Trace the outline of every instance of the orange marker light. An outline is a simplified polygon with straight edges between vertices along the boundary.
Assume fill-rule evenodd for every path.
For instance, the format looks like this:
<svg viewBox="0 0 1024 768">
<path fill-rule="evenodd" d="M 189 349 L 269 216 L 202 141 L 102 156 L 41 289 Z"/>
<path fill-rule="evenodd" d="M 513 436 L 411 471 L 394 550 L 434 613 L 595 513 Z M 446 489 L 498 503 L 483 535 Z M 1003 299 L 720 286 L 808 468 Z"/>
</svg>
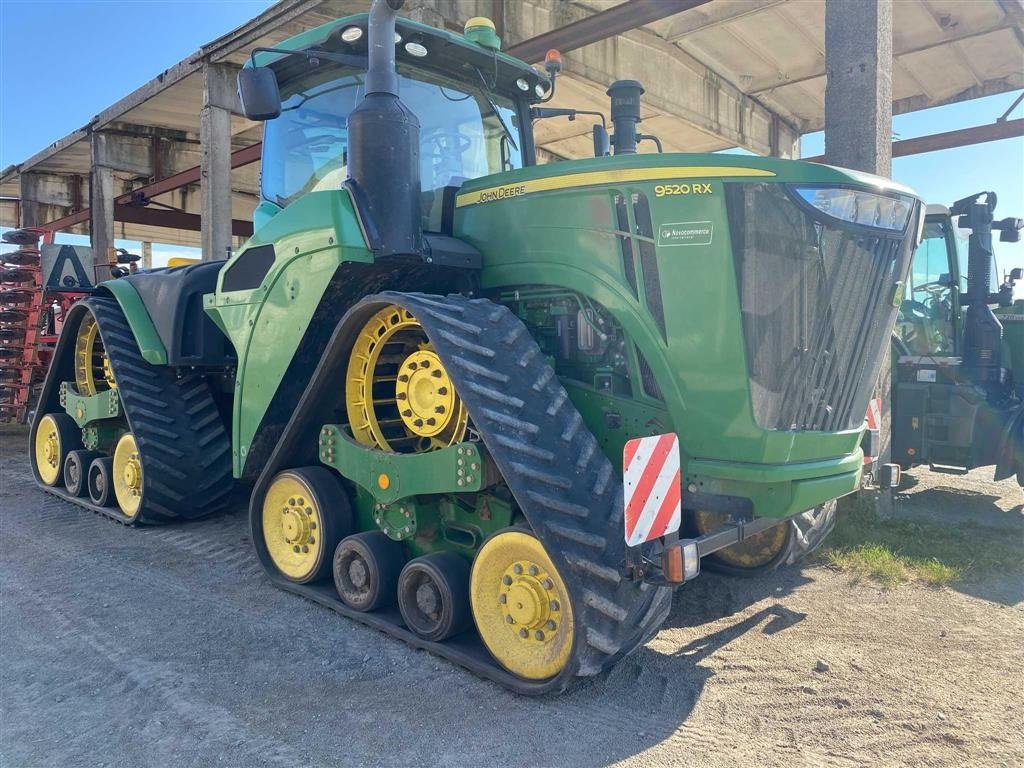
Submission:
<svg viewBox="0 0 1024 768">
<path fill-rule="evenodd" d="M 555 49 L 550 49 L 545 56 L 544 65 L 545 70 L 552 75 L 562 71 L 562 57 L 559 51 Z"/>
<path fill-rule="evenodd" d="M 377 481 L 380 489 L 385 490 L 389 488 L 390 484 L 390 477 L 386 474 L 383 473 L 378 476 Z"/>
</svg>

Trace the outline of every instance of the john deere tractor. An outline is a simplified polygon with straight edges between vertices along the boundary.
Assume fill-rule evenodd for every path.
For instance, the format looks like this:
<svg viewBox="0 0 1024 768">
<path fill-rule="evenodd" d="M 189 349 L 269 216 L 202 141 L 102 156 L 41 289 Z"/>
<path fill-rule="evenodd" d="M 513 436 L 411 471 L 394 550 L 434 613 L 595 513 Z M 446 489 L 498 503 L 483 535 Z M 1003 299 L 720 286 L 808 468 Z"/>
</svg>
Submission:
<svg viewBox="0 0 1024 768">
<path fill-rule="evenodd" d="M 934 471 L 962 474 L 973 468 L 994 465 L 996 480 L 1014 476 L 1024 486 L 1024 300 L 1014 298 L 1014 285 L 1023 276 L 1020 266 L 1008 271 L 1000 284 L 991 241 L 995 231 L 1003 242 L 1018 242 L 1024 221 L 1014 217 L 995 220 L 996 194 L 984 191 L 955 202 L 952 207 L 929 205 L 926 210 L 924 237 L 914 257 L 910 282 L 900 309 L 893 341 L 893 418 L 892 455 L 904 468 L 926 464 Z M 957 235 L 958 228 L 971 230 L 965 248 Z"/>
<path fill-rule="evenodd" d="M 531 123 L 572 112 L 537 106 L 551 96 L 558 58 L 542 72 L 502 53 L 491 23 L 474 18 L 462 36 L 395 17 L 402 0 L 375 0 L 371 12 L 326 24 L 254 55 L 238 80 L 247 116 L 265 121 L 261 193 L 253 237 L 230 259 L 108 280 L 69 312 L 31 433 L 35 473 L 42 488 L 129 525 L 199 517 L 247 493 L 253 543 L 275 583 L 525 694 L 560 690 L 576 677 L 604 671 L 655 633 L 669 610 L 671 587 L 697 575 L 701 558 L 748 545 L 741 566 L 763 567 L 791 554 L 802 517 L 859 488 L 862 476 L 861 434 L 874 371 L 890 335 L 921 222 L 921 204 L 911 191 L 883 179 L 820 165 L 734 155 L 637 154 L 641 85 L 627 80 L 610 87 L 613 137 L 596 126 L 595 158 L 537 166 Z"/>
</svg>

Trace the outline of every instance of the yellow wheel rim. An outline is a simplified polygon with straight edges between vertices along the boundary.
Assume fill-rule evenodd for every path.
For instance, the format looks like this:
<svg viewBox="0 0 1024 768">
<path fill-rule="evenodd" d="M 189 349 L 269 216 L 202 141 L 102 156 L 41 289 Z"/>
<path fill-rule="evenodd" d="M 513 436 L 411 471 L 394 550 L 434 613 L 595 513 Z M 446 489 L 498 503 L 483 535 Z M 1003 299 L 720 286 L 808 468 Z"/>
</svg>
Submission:
<svg viewBox="0 0 1024 768">
<path fill-rule="evenodd" d="M 714 555 L 719 561 L 738 568 L 753 569 L 769 564 L 780 554 L 787 542 L 788 524 L 779 524 L 763 531 L 739 543 L 718 551 Z M 710 533 L 728 522 L 728 515 L 698 509 L 693 515 L 697 529 L 700 534 Z"/>
<path fill-rule="evenodd" d="M 519 531 L 507 531 L 489 539 L 476 556 L 471 572 L 470 597 L 474 619 L 485 645 L 498 662 L 509 671 L 526 679 L 539 680 L 553 677 L 565 667 L 572 652 L 574 633 L 573 611 L 567 588 L 539 540 L 530 534 Z"/>
<path fill-rule="evenodd" d="M 262 526 L 264 541 L 272 560 L 279 571 L 291 580 L 300 581 L 309 577 L 316 571 L 322 561 L 322 514 L 311 489 L 299 475 L 291 472 L 283 472 L 274 478 L 263 502 L 262 517 Z"/>
<path fill-rule="evenodd" d="M 116 384 L 107 354 L 100 338 L 95 318 L 90 314 L 83 319 L 76 338 L 75 353 L 75 379 L 79 394 L 91 396 L 110 389 L 116 388 Z"/>
<path fill-rule="evenodd" d="M 115 448 L 113 459 L 113 485 L 116 499 L 120 508 L 124 514 L 131 518 L 136 517 L 141 506 L 143 490 L 143 470 L 139 450 L 132 434 L 128 433 L 120 438 Z"/>
<path fill-rule="evenodd" d="M 353 435 L 358 442 L 379 449 L 404 453 L 429 451 L 450 446 L 463 440 L 467 431 L 468 413 L 439 357 L 430 344 L 420 323 L 406 310 L 397 306 L 389 306 L 373 315 L 358 335 L 350 357 L 346 379 L 346 408 Z"/>
<path fill-rule="evenodd" d="M 43 482 L 48 485 L 53 485 L 61 475 L 62 469 L 62 461 L 64 452 L 57 423 L 51 415 L 46 415 L 40 421 L 36 433 L 34 448 L 34 456 L 37 470 Z"/>
</svg>

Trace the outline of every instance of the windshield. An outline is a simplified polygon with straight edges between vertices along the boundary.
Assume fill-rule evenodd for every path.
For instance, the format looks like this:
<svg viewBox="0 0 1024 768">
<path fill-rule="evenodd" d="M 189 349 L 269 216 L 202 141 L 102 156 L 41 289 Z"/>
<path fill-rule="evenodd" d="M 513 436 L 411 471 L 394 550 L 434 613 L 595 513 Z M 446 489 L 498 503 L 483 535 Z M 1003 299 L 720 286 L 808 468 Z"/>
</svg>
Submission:
<svg viewBox="0 0 1024 768">
<path fill-rule="evenodd" d="M 956 242 L 951 236 L 951 222 L 944 218 L 926 221 L 922 240 L 914 255 L 910 277 L 899 311 L 896 332 L 911 353 L 919 355 L 948 355 L 954 353 L 956 345 L 954 319 L 955 308 L 954 293 L 957 289 L 951 275 L 949 247 L 956 248 Z"/>
<path fill-rule="evenodd" d="M 425 230 L 439 231 L 444 186 L 458 186 L 469 179 L 522 167 L 522 144 L 514 102 L 497 94 L 489 94 L 482 88 L 460 84 L 420 72 L 400 72 L 400 97 L 420 121 L 420 168 Z M 265 125 L 261 188 L 264 199 L 283 207 L 307 192 L 338 189 L 347 178 L 348 116 L 365 94 L 364 73 L 335 71 L 284 90 L 281 116 Z"/>
</svg>

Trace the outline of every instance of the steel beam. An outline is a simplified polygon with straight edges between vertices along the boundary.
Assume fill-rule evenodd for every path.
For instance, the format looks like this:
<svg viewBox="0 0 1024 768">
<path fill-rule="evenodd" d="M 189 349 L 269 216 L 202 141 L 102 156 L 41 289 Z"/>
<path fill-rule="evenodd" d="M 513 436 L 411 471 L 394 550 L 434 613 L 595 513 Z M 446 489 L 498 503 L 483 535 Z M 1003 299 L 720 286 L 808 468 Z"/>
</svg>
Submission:
<svg viewBox="0 0 1024 768">
<path fill-rule="evenodd" d="M 965 128 L 952 131 L 897 141 L 892 143 L 892 158 L 956 148 L 1005 139 L 1024 136 L 1024 118 Z M 800 159 L 811 162 L 823 162 L 825 158 L 824 154 Z"/>
<path fill-rule="evenodd" d="M 115 205 L 114 220 L 120 222 L 191 231 L 201 231 L 201 215 L 174 210 L 169 210 L 161 208 L 126 205 Z M 231 225 L 232 235 L 242 237 L 250 237 L 253 233 L 253 222 L 238 220 L 232 220 Z"/>
<path fill-rule="evenodd" d="M 118 205 L 126 205 L 140 197 L 153 198 L 200 181 L 200 166 L 195 166 L 168 177 L 137 188 L 116 198 L 114 202 Z M 52 231 L 60 231 L 89 220 L 90 214 L 89 209 L 85 209 L 39 226 Z M 262 144 L 258 143 L 231 153 L 231 167 L 236 168 L 259 161 L 261 157 Z"/>
<path fill-rule="evenodd" d="M 710 0 L 629 0 L 621 4 L 508 47 L 506 53 L 532 64 L 543 61 L 547 51 L 553 48 L 564 53 L 609 38 L 710 2 Z"/>
</svg>

